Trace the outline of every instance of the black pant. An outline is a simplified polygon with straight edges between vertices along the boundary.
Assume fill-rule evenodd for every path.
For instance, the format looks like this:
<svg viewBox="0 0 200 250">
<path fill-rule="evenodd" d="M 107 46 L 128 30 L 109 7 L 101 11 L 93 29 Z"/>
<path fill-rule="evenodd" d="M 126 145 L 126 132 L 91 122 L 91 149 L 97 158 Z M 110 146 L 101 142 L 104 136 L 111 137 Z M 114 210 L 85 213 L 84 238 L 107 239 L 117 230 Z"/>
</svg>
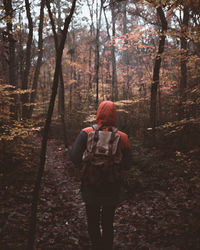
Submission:
<svg viewBox="0 0 200 250">
<path fill-rule="evenodd" d="M 88 231 L 92 244 L 92 250 L 112 250 L 113 244 L 113 235 L 114 237 L 113 228 L 113 223 L 115 210 L 115 206 L 108 206 L 90 205 L 86 204 L 86 210 L 88 226 Z M 100 226 L 102 230 L 102 234 L 100 228 Z"/>
</svg>

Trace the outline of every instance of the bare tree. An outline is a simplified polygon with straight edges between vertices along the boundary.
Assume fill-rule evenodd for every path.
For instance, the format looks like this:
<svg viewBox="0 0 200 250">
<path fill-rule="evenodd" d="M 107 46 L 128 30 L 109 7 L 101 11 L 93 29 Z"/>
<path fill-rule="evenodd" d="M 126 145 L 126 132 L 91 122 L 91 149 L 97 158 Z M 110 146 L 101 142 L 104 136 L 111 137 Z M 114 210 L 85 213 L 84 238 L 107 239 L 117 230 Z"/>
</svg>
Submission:
<svg viewBox="0 0 200 250">
<path fill-rule="evenodd" d="M 16 42 L 13 35 L 13 20 L 12 22 L 13 16 L 13 11 L 12 0 L 3 0 L 4 7 L 7 20 L 6 22 L 7 30 L 6 32 L 8 37 L 9 49 L 9 56 L 8 60 L 9 68 L 9 84 L 14 85 L 12 86 L 16 87 L 16 67 L 15 48 L 15 44 Z M 16 106 L 16 97 L 14 94 L 13 99 L 14 97 L 14 105 L 12 105 L 10 109 L 11 111 L 11 117 L 15 119 L 17 119 L 17 112 L 15 108 Z"/>
<path fill-rule="evenodd" d="M 93 14 L 94 0 L 92 0 L 92 4 L 90 5 L 89 1 L 87 0 L 87 5 L 89 9 L 90 17 L 91 21 L 90 26 L 90 34 L 92 38 L 94 31 L 94 25 Z M 89 69 L 89 84 L 88 86 L 90 91 L 92 88 L 92 73 L 91 75 L 92 67 L 92 46 L 89 46 L 89 59 L 88 63 Z"/>
<path fill-rule="evenodd" d="M 183 13 L 183 19 L 181 25 L 181 39 L 180 37 L 181 45 L 181 63 L 180 61 L 181 69 L 180 90 L 180 104 L 179 115 L 179 119 L 183 119 L 184 113 L 184 106 L 183 104 L 186 100 L 186 96 L 187 78 L 187 37 L 186 39 L 188 29 L 189 17 L 189 8 L 186 6 L 184 6 Z"/>
<path fill-rule="evenodd" d="M 45 123 L 42 141 L 41 151 L 40 158 L 40 164 L 36 180 L 33 196 L 33 198 L 31 210 L 30 227 L 28 243 L 27 248 L 28 250 L 32 250 L 34 249 L 34 245 L 36 229 L 36 222 L 37 208 L 41 183 L 42 178 L 44 170 L 45 163 L 46 157 L 46 152 L 48 136 L 49 129 L 53 112 L 58 85 L 61 68 L 61 64 L 63 52 L 64 47 L 69 26 L 70 23 L 75 9 L 76 1 L 77 0 L 73 0 L 71 9 L 70 10 L 70 14 L 66 17 L 62 31 L 62 36 L 56 55 L 56 63 L 53 83 L 51 96 L 47 116 Z M 47 5 L 50 1 L 46 0 Z"/>
<path fill-rule="evenodd" d="M 96 3 L 96 31 L 95 48 L 95 73 L 96 91 L 96 99 L 95 103 L 96 107 L 97 108 L 99 100 L 99 75 L 100 59 L 99 50 L 100 45 L 99 38 L 100 34 L 101 20 L 103 6 L 103 2 L 101 2 L 100 9 L 99 11 L 98 0 Z"/>
<path fill-rule="evenodd" d="M 113 43 L 111 48 L 112 62 L 112 99 L 113 101 L 117 101 L 118 99 L 118 95 L 117 80 L 116 63 L 116 50 L 114 45 Z M 110 3 L 111 8 L 112 24 L 112 38 L 114 38 L 116 33 L 116 16 L 115 1 L 113 0 L 111 0 L 111 5 Z"/>
<path fill-rule="evenodd" d="M 162 54 L 164 51 L 165 42 L 166 36 L 167 26 L 168 26 L 164 11 L 163 10 L 162 6 L 161 5 L 157 7 L 156 8 L 158 17 L 159 17 L 161 24 L 161 30 L 159 40 L 159 44 L 157 54 L 155 60 L 153 74 L 153 81 L 151 85 L 151 97 L 150 116 L 150 122 L 151 126 L 153 129 L 154 131 L 157 121 L 157 93 L 159 82 L 160 71 Z"/>
<path fill-rule="evenodd" d="M 64 83 L 62 69 L 62 62 L 60 72 L 58 90 L 59 88 L 58 95 L 58 110 L 61 120 L 63 131 L 63 135 L 65 147 L 67 148 L 67 137 L 65 119 L 65 104 L 64 87 Z M 61 22 L 60 17 L 58 21 L 59 25 L 58 26 L 58 32 L 56 32 L 56 28 L 52 13 L 51 11 L 50 4 L 51 3 L 47 2 L 47 6 L 49 15 L 51 22 L 52 29 L 54 36 L 54 40 L 56 52 L 57 55 L 59 47 L 62 39 L 62 35 Z M 58 10 L 60 16 L 60 9 L 59 9 Z M 59 7 L 60 8 L 60 5 Z"/>
<path fill-rule="evenodd" d="M 32 90 L 35 91 L 31 93 L 30 102 L 32 104 L 33 104 L 35 100 L 36 96 L 37 88 L 38 84 L 38 80 L 40 72 L 41 64 L 42 66 L 43 48 L 43 28 L 44 12 L 45 0 L 43 0 L 41 1 L 40 12 L 40 19 L 38 33 L 38 38 L 39 36 L 38 43 L 38 56 L 35 70 L 34 75 L 32 87 Z M 29 118 L 31 118 L 33 112 L 34 106 L 32 105 L 30 107 L 29 114 Z"/>
<path fill-rule="evenodd" d="M 22 82 L 22 89 L 27 91 L 28 87 L 29 74 L 31 63 L 31 51 L 33 36 L 33 23 L 31 15 L 30 6 L 29 0 L 25 0 L 26 14 L 27 14 L 28 24 L 29 30 L 27 43 L 26 48 L 26 54 L 25 65 Z M 28 106 L 25 105 L 28 104 L 28 93 L 26 93 L 22 95 L 22 118 L 24 119 L 28 118 Z"/>
<path fill-rule="evenodd" d="M 129 74 L 130 62 L 128 50 L 125 50 L 123 53 L 123 61 L 126 72 L 126 83 L 124 85 L 123 97 L 126 99 L 129 99 L 130 95 L 130 78 Z M 123 30 L 123 34 L 126 34 L 128 32 L 127 25 L 127 1 L 125 1 L 121 3 L 122 5 L 122 10 L 123 18 L 122 16 Z"/>
</svg>

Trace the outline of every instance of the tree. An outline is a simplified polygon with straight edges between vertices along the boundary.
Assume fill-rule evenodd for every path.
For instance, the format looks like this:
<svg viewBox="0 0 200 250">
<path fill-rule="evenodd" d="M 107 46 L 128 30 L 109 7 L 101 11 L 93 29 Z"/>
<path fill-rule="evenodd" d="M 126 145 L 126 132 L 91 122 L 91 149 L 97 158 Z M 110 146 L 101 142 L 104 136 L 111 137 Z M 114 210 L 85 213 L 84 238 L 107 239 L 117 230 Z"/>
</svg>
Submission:
<svg viewBox="0 0 200 250">
<path fill-rule="evenodd" d="M 112 60 L 112 99 L 113 101 L 117 101 L 118 99 L 118 95 L 117 80 L 116 63 L 116 56 L 115 47 L 113 43 L 111 48 Z M 114 40 L 116 33 L 116 16 L 115 1 L 111 0 L 110 6 L 111 6 L 112 25 L 112 37 Z"/>
<path fill-rule="evenodd" d="M 43 26 L 44 12 L 45 0 L 43 0 L 41 1 L 40 12 L 40 17 L 38 33 L 38 38 L 39 36 L 38 43 L 38 56 L 35 70 L 34 75 L 32 87 L 33 92 L 31 93 L 30 102 L 31 104 L 29 112 L 29 118 L 33 117 L 32 116 L 34 106 L 33 104 L 35 101 L 36 94 L 37 92 L 38 80 L 40 72 L 41 64 L 42 66 L 43 48 Z"/>
<path fill-rule="evenodd" d="M 181 25 L 181 39 L 180 37 L 181 45 L 181 57 L 180 61 L 181 69 L 180 90 L 180 106 L 179 115 L 179 119 L 182 119 L 183 117 L 183 104 L 186 100 L 186 96 L 187 78 L 187 35 L 188 31 L 189 15 L 189 9 L 187 6 L 183 6 L 183 19 Z"/>
<path fill-rule="evenodd" d="M 94 67 L 95 73 L 96 91 L 96 97 L 95 104 L 96 108 L 97 108 L 99 101 L 99 66 L 100 68 L 99 62 L 100 64 L 99 55 L 100 57 L 99 52 L 100 43 L 99 41 L 100 31 L 101 23 L 102 11 L 103 7 L 103 3 L 101 0 L 100 10 L 99 8 L 98 1 L 96 1 L 96 30 L 95 47 L 95 63 Z"/>
<path fill-rule="evenodd" d="M 62 122 L 64 130 L 65 131 L 66 130 L 65 127 L 64 115 L 65 111 L 65 99 L 64 88 L 64 84 L 62 68 L 61 68 L 59 84 L 58 89 L 58 114 L 60 115 Z M 61 4 L 60 0 L 58 1 L 56 1 L 56 9 L 58 10 L 57 27 L 57 33 L 56 35 L 56 31 L 54 31 L 54 36 L 57 35 L 57 38 L 59 44 L 60 38 L 60 32 L 62 24 L 61 11 Z M 64 131 L 64 135 L 64 137 L 66 133 Z M 57 46 L 56 44 L 55 42 L 55 46 Z M 51 26 L 54 27 L 55 25 Z"/>
<path fill-rule="evenodd" d="M 128 50 L 125 50 L 123 53 L 122 58 L 123 56 L 123 63 L 126 70 L 125 69 L 126 75 L 126 87 L 124 83 L 124 88 L 123 95 L 124 99 L 129 99 L 130 95 L 130 85 L 129 66 L 130 68 L 129 61 L 129 55 Z M 127 26 L 127 1 L 123 1 L 125 2 L 122 2 L 122 12 L 123 18 L 122 16 L 123 33 L 124 35 L 127 34 L 128 31 Z M 125 43 L 127 42 L 126 40 Z"/>
<path fill-rule="evenodd" d="M 31 51 L 33 36 L 33 23 L 30 9 L 30 5 L 29 0 L 25 0 L 26 14 L 27 14 L 28 24 L 29 30 L 27 43 L 26 48 L 25 63 L 22 81 L 22 90 L 27 90 L 28 88 L 29 75 L 30 71 L 31 63 Z M 22 118 L 24 119 L 28 118 L 29 114 L 28 115 L 29 110 L 27 106 L 27 105 L 29 101 L 28 97 L 28 93 L 26 93 L 22 95 Z"/>
<path fill-rule="evenodd" d="M 47 146 L 48 134 L 54 107 L 55 100 L 57 92 L 58 84 L 60 75 L 61 67 L 62 56 L 68 30 L 75 8 L 76 2 L 76 0 L 73 0 L 69 15 L 67 16 L 65 20 L 63 29 L 61 30 L 62 34 L 62 37 L 58 47 L 58 50 L 56 54 L 56 64 L 55 68 L 53 84 L 51 97 L 46 120 L 45 123 L 43 136 L 42 141 L 41 153 L 40 158 L 40 164 L 36 181 L 33 196 L 32 206 L 31 209 L 31 213 L 30 228 L 27 249 L 30 250 L 34 249 L 34 245 L 36 228 L 36 223 L 37 207 L 41 181 L 43 175 L 45 163 L 46 148 Z M 47 4 L 50 2 L 47 0 Z"/>
<path fill-rule="evenodd" d="M 6 16 L 6 24 L 7 28 L 6 33 L 8 40 L 9 45 L 8 54 L 9 54 L 8 61 L 9 69 L 8 73 L 9 79 L 9 84 L 15 87 L 17 87 L 16 76 L 16 60 L 15 53 L 16 41 L 13 35 L 13 24 L 14 12 L 12 4 L 12 0 L 3 0 L 4 7 Z M 14 99 L 13 105 L 11 105 L 11 110 L 10 108 L 12 118 L 17 119 L 17 111 L 15 107 L 16 107 L 16 95 L 13 95 L 13 99 Z"/>
<path fill-rule="evenodd" d="M 87 1 L 87 5 L 89 9 L 91 23 L 90 24 L 90 36 L 93 37 L 94 29 L 94 23 L 93 16 L 94 0 L 92 0 L 91 6 L 88 0 Z M 89 46 L 89 56 L 88 60 L 89 72 L 89 82 L 88 87 L 90 91 L 92 88 L 92 72 L 91 74 L 92 68 L 92 46 Z"/>
<path fill-rule="evenodd" d="M 155 129 L 155 128 L 157 121 L 156 117 L 157 113 L 157 93 L 159 82 L 160 70 L 162 57 L 162 53 L 164 52 L 165 41 L 167 28 L 167 21 L 162 7 L 161 5 L 156 7 L 157 13 L 161 23 L 161 30 L 159 40 L 159 44 L 158 49 L 155 60 L 153 74 L 153 81 L 151 87 L 151 97 L 150 116 L 150 123 L 152 128 Z"/>
<path fill-rule="evenodd" d="M 58 112 L 60 116 L 63 130 L 64 143 L 66 148 L 67 148 L 67 137 L 65 119 L 65 104 L 64 87 L 64 83 L 62 69 L 62 62 L 60 72 L 58 90 L 59 88 L 58 95 Z M 54 40 L 56 53 L 57 55 L 59 47 L 62 37 L 61 22 L 60 11 L 61 13 L 60 6 L 59 4 L 58 6 L 58 16 L 59 14 L 58 23 L 58 32 L 56 32 L 56 28 L 52 13 L 51 11 L 50 4 L 49 2 L 45 3 L 47 4 L 48 12 L 50 17 L 52 29 L 54 36 Z"/>
</svg>

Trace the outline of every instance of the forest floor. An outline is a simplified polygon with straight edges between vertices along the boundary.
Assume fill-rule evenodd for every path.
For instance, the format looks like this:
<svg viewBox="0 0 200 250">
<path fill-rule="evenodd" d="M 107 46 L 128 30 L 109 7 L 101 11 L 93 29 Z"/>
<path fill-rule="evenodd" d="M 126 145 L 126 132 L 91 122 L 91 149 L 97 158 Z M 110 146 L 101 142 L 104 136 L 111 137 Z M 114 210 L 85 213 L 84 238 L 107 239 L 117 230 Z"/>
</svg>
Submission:
<svg viewBox="0 0 200 250">
<path fill-rule="evenodd" d="M 132 180 L 138 176 L 139 180 L 134 184 L 130 185 L 127 195 L 127 199 L 123 201 L 116 211 L 114 226 L 115 230 L 114 246 L 114 250 L 176 250 L 174 249 L 196 250 L 200 249 L 200 184 L 199 186 L 200 174 L 199 161 L 191 158 L 186 159 L 182 162 L 178 153 L 176 157 L 170 157 L 159 152 L 155 149 L 144 148 L 139 144 L 133 147 L 133 152 L 134 164 L 136 168 Z M 57 140 L 51 138 L 48 143 L 45 172 L 42 183 L 38 212 L 38 217 L 36 241 L 36 249 L 75 250 L 89 250 L 89 240 L 87 232 L 86 218 L 84 204 L 81 199 L 79 188 L 80 184 L 79 177 L 79 172 L 71 162 L 61 143 Z M 31 195 L 34 187 L 34 183 L 30 181 L 35 176 L 34 172 L 30 174 L 15 178 L 6 178 L 3 182 L 2 189 L 0 215 L 1 220 L 0 239 L 0 249 L 22 250 L 26 249 L 30 211 Z M 40 138 L 38 136 L 33 138 L 35 145 L 40 145 Z M 35 158 L 40 158 L 38 153 Z"/>
</svg>

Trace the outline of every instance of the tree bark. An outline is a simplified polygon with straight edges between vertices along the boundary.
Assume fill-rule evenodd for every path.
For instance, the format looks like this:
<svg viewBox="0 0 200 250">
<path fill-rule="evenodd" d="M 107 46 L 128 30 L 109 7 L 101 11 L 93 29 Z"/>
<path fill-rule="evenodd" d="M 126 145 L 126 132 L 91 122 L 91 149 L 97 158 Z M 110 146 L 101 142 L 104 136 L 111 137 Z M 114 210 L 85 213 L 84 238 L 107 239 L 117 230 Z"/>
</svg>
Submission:
<svg viewBox="0 0 200 250">
<path fill-rule="evenodd" d="M 124 96 L 123 94 L 124 99 L 129 99 L 130 95 L 130 85 L 129 68 L 129 57 L 128 50 L 125 50 L 123 53 L 123 57 L 124 67 L 126 67 L 126 84 L 124 83 L 125 87 L 124 85 Z M 126 34 L 128 32 L 127 27 L 127 10 L 126 12 L 127 5 L 127 1 L 126 1 L 122 2 L 122 4 L 123 20 L 122 18 L 123 26 L 123 34 Z"/>
<path fill-rule="evenodd" d="M 73 29 L 72 32 L 72 38 L 71 42 L 70 57 L 71 64 L 70 71 L 70 79 L 71 79 L 69 101 L 69 115 L 71 116 L 73 108 L 73 92 L 75 88 L 77 81 L 77 77 L 76 68 L 74 64 L 76 62 L 76 58 L 75 43 L 75 33 Z M 73 23 L 72 21 L 72 25 L 73 27 Z"/>
<path fill-rule="evenodd" d="M 89 73 L 89 81 L 88 86 L 89 92 L 92 88 L 92 72 L 91 74 L 92 70 L 92 46 L 89 46 L 89 57 L 88 61 Z M 92 38 L 94 31 L 93 11 L 93 7 L 94 1 L 92 2 L 92 6 L 91 8 L 88 0 L 87 1 L 87 7 L 88 5 L 91 20 L 90 29 L 90 34 Z M 90 95 L 88 95 L 89 97 L 89 101 L 91 101 L 90 99 Z"/>
<path fill-rule="evenodd" d="M 58 81 L 59 79 L 59 86 L 58 84 L 59 89 L 58 94 L 58 112 L 60 116 L 63 131 L 64 143 L 64 144 L 66 148 L 68 147 L 67 138 L 67 133 L 65 119 L 65 102 L 64 87 L 64 83 L 62 69 L 62 62 L 61 64 L 60 75 Z M 62 37 L 61 24 L 61 19 L 60 15 L 61 15 L 60 5 L 58 4 L 59 19 L 58 22 L 59 22 L 58 29 L 58 34 L 56 33 L 56 29 L 55 24 L 52 13 L 51 11 L 49 2 L 47 2 L 47 6 L 49 15 L 51 22 L 52 29 L 54 36 L 54 40 L 56 52 L 56 54 L 58 53 L 58 49 L 61 42 Z"/>
<path fill-rule="evenodd" d="M 111 48 L 112 62 L 112 101 L 116 101 L 118 100 L 118 96 L 117 79 L 116 64 L 115 47 L 113 44 Z M 112 38 L 115 37 L 115 28 L 116 20 L 115 5 L 113 0 L 111 2 L 111 8 L 112 24 Z"/>
<path fill-rule="evenodd" d="M 64 87 L 64 83 L 62 70 L 61 69 L 60 81 L 59 79 L 58 94 L 58 113 L 61 118 L 64 115 L 65 105 Z M 58 11 L 57 25 L 57 29 L 58 43 L 60 42 L 60 32 L 62 24 L 61 11 L 61 5 L 60 0 L 59 0 L 57 1 L 56 2 L 56 7 Z M 62 63 L 61 66 L 62 68 Z M 55 33 L 54 34 L 55 36 Z M 62 121 L 62 118 L 61 119 Z"/>
<path fill-rule="evenodd" d="M 155 60 L 153 74 L 153 81 L 151 87 L 151 97 L 150 116 L 150 122 L 151 126 L 153 129 L 154 131 L 157 121 L 157 91 L 159 83 L 160 70 L 161 64 L 161 57 L 164 50 L 165 41 L 167 28 L 167 21 L 163 10 L 161 6 L 160 6 L 155 9 L 157 9 L 157 13 L 161 22 L 161 31 L 160 35 L 158 51 Z"/>
<path fill-rule="evenodd" d="M 106 76 L 106 83 L 111 82 L 111 91 L 110 91 L 112 94 L 112 81 L 109 79 L 111 79 L 110 64 L 110 60 L 107 56 L 106 59 L 106 71 L 107 69 Z M 107 40 L 110 41 L 111 39 L 110 31 L 109 30 L 110 27 L 107 16 L 106 15 L 105 7 L 103 7 L 104 16 L 106 24 L 107 36 Z M 104 47 L 104 48 L 106 52 L 106 49 L 110 51 L 111 53 L 111 46 L 107 47 L 109 48 Z"/>
<path fill-rule="evenodd" d="M 181 42 L 181 59 L 180 63 L 181 69 L 180 90 L 180 103 L 179 116 L 179 120 L 183 119 L 184 117 L 184 103 L 186 100 L 186 92 L 185 92 L 187 85 L 187 43 L 186 34 L 188 30 L 189 16 L 189 8 L 184 6 L 183 17 L 183 19 L 181 27 L 181 36 L 180 40 Z"/>
<path fill-rule="evenodd" d="M 29 31 L 28 36 L 26 51 L 25 69 L 24 70 L 22 82 L 22 89 L 27 91 L 28 87 L 29 74 L 31 63 L 31 51 L 33 35 L 33 24 L 31 15 L 30 6 L 29 0 L 25 0 L 26 14 L 27 14 Z M 26 104 L 28 104 L 28 93 L 26 93 L 22 95 L 22 118 L 24 119 L 28 118 L 28 112 L 29 110 Z"/>
<path fill-rule="evenodd" d="M 13 13 L 12 0 L 4 0 L 3 2 L 6 16 L 8 19 L 7 23 L 6 21 L 8 38 L 9 46 L 9 73 L 9 84 L 15 87 L 17 87 L 16 74 L 16 67 L 15 48 L 15 42 L 16 42 L 13 36 L 13 24 L 12 26 Z M 11 118 L 16 119 L 17 119 L 16 100 L 16 95 L 13 95 L 14 102 L 13 105 L 12 104 L 10 108 L 11 114 Z"/>
<path fill-rule="evenodd" d="M 35 100 L 37 92 L 38 80 L 40 73 L 40 69 L 42 64 L 43 50 L 43 28 L 44 12 L 45 0 L 43 0 L 41 1 L 40 14 L 40 20 L 38 34 L 39 37 L 38 42 L 38 51 L 39 49 L 38 57 L 36 65 L 36 69 L 35 69 L 33 81 L 32 90 L 34 90 L 35 91 L 31 93 L 30 102 L 32 104 L 36 101 Z M 29 118 L 33 117 L 32 116 L 33 111 L 34 107 L 33 105 L 30 106 L 29 114 Z"/>
<path fill-rule="evenodd" d="M 56 63 L 53 83 L 51 96 L 47 116 L 45 123 L 42 141 L 40 159 L 40 164 L 36 181 L 33 196 L 33 198 L 31 210 L 31 215 L 30 226 L 29 237 L 27 246 L 27 250 L 32 250 L 34 249 L 34 245 L 36 229 L 36 222 L 37 208 L 41 183 L 42 177 L 43 175 L 46 158 L 46 152 L 48 136 L 49 129 L 53 112 L 58 85 L 61 67 L 62 56 L 68 30 L 75 8 L 76 0 L 73 0 L 72 7 L 71 7 L 69 16 L 65 19 L 64 27 L 62 31 L 62 38 L 56 54 Z M 48 0 L 45 1 L 48 2 Z"/>
<path fill-rule="evenodd" d="M 96 20 L 96 38 L 95 55 L 95 74 L 96 90 L 96 98 L 95 105 L 96 109 L 98 107 L 99 99 L 99 70 L 100 64 L 99 47 L 100 46 L 99 41 L 99 37 L 101 22 L 102 11 L 103 7 L 102 3 L 101 1 L 100 11 L 98 17 L 98 5 L 97 3 Z"/>
<path fill-rule="evenodd" d="M 65 98 L 64 91 L 65 93 L 64 84 L 62 69 L 62 65 L 61 63 L 60 79 L 59 84 L 60 82 L 60 108 L 59 113 L 61 121 L 63 133 L 64 141 L 65 148 L 68 148 L 67 131 L 65 120 L 65 111 L 66 113 L 65 104 Z"/>
</svg>

